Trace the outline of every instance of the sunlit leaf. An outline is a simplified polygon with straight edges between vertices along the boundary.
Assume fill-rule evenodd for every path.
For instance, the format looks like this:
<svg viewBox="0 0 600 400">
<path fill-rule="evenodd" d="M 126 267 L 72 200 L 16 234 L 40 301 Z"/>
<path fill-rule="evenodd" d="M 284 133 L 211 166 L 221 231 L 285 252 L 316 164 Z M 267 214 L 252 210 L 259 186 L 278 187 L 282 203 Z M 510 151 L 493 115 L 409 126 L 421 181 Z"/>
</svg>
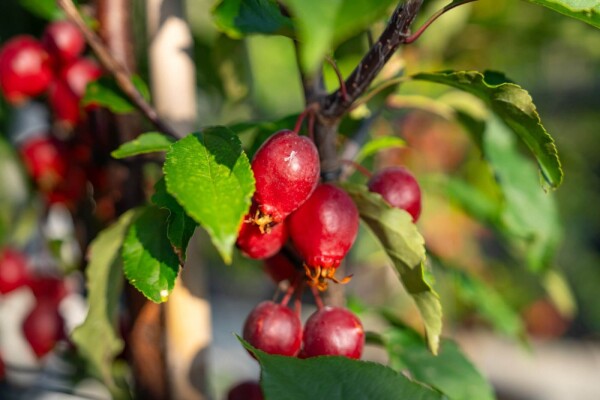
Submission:
<svg viewBox="0 0 600 400">
<path fill-rule="evenodd" d="M 377 363 L 354 360 L 345 357 L 337 356 L 316 357 L 305 359 L 268 354 L 254 348 L 240 339 L 245 347 L 254 354 L 261 367 L 261 386 L 266 399 L 284 400 L 326 399 L 331 400 L 362 400 L 367 399 L 390 400 L 406 399 L 417 400 L 443 399 L 442 395 L 433 390 L 412 381 L 403 375 L 389 368 Z"/>
<path fill-rule="evenodd" d="M 166 157 L 164 168 L 167 190 L 183 207 L 188 215 L 205 228 L 225 262 L 230 262 L 239 227 L 250 206 L 251 197 L 255 189 L 255 182 L 248 158 L 242 150 L 239 138 L 230 130 L 224 127 L 212 127 L 188 136 L 173 144 Z"/>
<path fill-rule="evenodd" d="M 427 73 L 414 74 L 413 79 L 441 83 L 454 87 L 472 94 L 483 100 L 496 114 L 529 148 L 537 160 L 544 179 L 552 187 L 556 188 L 562 183 L 563 173 L 555 144 L 553 139 L 544 128 L 532 99 L 528 92 L 509 80 L 502 74 L 488 71 L 484 73 L 473 71 L 448 71 L 450 72 Z"/>
<path fill-rule="evenodd" d="M 526 0 L 532 3 L 542 5 L 567 16 L 578 19 L 591 25 L 597 28 L 600 28 L 600 1 L 596 0 Z"/>
<path fill-rule="evenodd" d="M 111 152 L 111 156 L 117 159 L 129 157 L 141 154 L 156 152 L 164 152 L 168 150 L 170 146 L 175 140 L 158 132 L 148 132 L 140 135 L 133 140 L 122 144 L 119 148 Z"/>
<path fill-rule="evenodd" d="M 406 211 L 391 207 L 379 194 L 368 191 L 364 185 L 344 184 L 343 186 L 356 204 L 361 218 L 369 227 L 381 244 L 394 266 L 404 286 L 415 302 L 421 314 L 425 326 L 428 345 L 432 352 L 436 354 L 442 329 L 442 307 L 438 296 L 426 279 L 424 267 L 425 255 L 424 240 L 412 221 L 412 217 Z"/>
</svg>

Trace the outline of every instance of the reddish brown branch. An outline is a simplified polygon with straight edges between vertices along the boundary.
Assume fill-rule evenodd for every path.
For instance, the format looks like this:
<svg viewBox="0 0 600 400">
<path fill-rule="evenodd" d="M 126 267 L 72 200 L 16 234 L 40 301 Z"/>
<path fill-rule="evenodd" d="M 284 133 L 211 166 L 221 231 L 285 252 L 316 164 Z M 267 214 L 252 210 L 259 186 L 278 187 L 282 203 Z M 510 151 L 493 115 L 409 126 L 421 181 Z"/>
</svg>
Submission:
<svg viewBox="0 0 600 400">
<path fill-rule="evenodd" d="M 104 68 L 112 74 L 121 89 L 138 109 L 146 116 L 159 131 L 167 135 L 179 139 L 180 135 L 161 119 L 156 111 L 144 98 L 131 81 L 131 75 L 127 68 L 117 61 L 108 50 L 100 38 L 87 25 L 74 4 L 72 0 L 57 0 L 57 4 L 62 8 L 69 20 L 76 24 L 83 34 L 87 42 Z"/>
</svg>

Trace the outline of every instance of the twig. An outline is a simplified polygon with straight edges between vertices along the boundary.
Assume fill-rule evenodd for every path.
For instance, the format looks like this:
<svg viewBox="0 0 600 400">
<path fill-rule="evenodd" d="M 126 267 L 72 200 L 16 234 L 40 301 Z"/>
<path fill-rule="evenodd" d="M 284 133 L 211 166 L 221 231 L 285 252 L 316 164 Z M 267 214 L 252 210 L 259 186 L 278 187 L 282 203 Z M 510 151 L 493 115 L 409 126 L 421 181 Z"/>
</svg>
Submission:
<svg viewBox="0 0 600 400">
<path fill-rule="evenodd" d="M 341 118 L 349 109 L 354 101 L 365 92 L 371 83 L 394 53 L 406 41 L 410 27 L 422 5 L 423 0 L 408 0 L 397 6 L 393 13 L 389 23 L 378 39 L 347 79 L 346 83 L 347 95 L 345 99 L 340 89 L 329 95 L 322 102 L 322 116 L 334 119 Z"/>
<path fill-rule="evenodd" d="M 178 139 L 182 137 L 159 117 L 157 112 L 144 98 L 131 81 L 131 74 L 127 69 L 112 56 L 100 38 L 88 27 L 74 4 L 72 0 L 57 0 L 57 4 L 65 13 L 68 19 L 78 26 L 86 40 L 105 69 L 109 71 L 114 77 L 121 90 L 126 94 L 133 103 L 154 125 L 159 131 L 167 135 Z"/>
<path fill-rule="evenodd" d="M 344 79 L 343 78 L 342 74 L 338 67 L 336 63 L 331 57 L 327 56 L 325 59 L 331 66 L 335 73 L 337 77 L 339 84 L 339 89 L 341 92 L 341 96 L 343 101 L 347 100 L 347 92 Z"/>
</svg>

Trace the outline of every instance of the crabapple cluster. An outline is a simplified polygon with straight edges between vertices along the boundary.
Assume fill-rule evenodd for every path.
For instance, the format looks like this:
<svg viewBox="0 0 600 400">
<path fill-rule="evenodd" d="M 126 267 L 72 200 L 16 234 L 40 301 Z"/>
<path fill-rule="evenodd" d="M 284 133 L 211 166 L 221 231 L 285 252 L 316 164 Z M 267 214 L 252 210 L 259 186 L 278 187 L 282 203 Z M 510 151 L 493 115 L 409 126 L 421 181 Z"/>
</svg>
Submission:
<svg viewBox="0 0 600 400">
<path fill-rule="evenodd" d="M 83 111 L 79 103 L 85 92 L 87 84 L 99 78 L 103 72 L 93 60 L 81 57 L 85 47 L 84 38 L 76 26 L 66 21 L 58 21 L 48 24 L 40 40 L 28 35 L 17 36 L 7 41 L 0 51 L 0 88 L 5 98 L 14 105 L 20 105 L 29 99 L 47 93 L 47 99 L 57 121 L 69 127 L 77 125 L 81 120 Z"/>
<path fill-rule="evenodd" d="M 0 50 L 0 91 L 8 102 L 15 107 L 15 115 L 23 115 L 22 119 L 27 127 L 17 129 L 13 136 L 17 148 L 26 170 L 37 188 L 48 204 L 62 203 L 72 210 L 84 197 L 86 190 L 86 182 L 101 183 L 105 172 L 92 167 L 92 152 L 89 140 L 90 133 L 85 123 L 87 114 L 93 107 L 89 106 L 84 109 L 80 104 L 88 84 L 102 76 L 102 71 L 96 62 L 84 56 L 85 42 L 83 35 L 75 25 L 67 21 L 56 21 L 47 25 L 40 40 L 28 35 L 15 36 L 6 42 Z M 32 109 L 37 107 L 44 110 L 41 120 L 32 123 Z M 49 125 L 44 104 L 50 109 L 55 129 Z"/>
<path fill-rule="evenodd" d="M 303 328 L 298 314 L 285 305 L 275 303 L 271 301 L 264 301 L 255 307 L 248 316 L 243 326 L 243 338 L 254 347 L 267 353 L 305 358 L 326 355 L 334 355 L 357 359 L 361 357 L 364 344 L 364 332 L 362 324 L 356 315 L 344 308 L 326 306 L 311 314 Z"/>
<path fill-rule="evenodd" d="M 4 248 L 0 253 L 0 296 L 6 296 L 18 289 L 28 287 L 35 297 L 35 304 L 24 320 L 22 326 L 22 333 L 36 356 L 41 358 L 50 352 L 64 336 L 64 322 L 59 312 L 59 304 L 67 296 L 68 291 L 64 281 L 58 277 L 38 275 L 30 272 L 26 256 L 22 253 L 11 248 Z"/>
</svg>

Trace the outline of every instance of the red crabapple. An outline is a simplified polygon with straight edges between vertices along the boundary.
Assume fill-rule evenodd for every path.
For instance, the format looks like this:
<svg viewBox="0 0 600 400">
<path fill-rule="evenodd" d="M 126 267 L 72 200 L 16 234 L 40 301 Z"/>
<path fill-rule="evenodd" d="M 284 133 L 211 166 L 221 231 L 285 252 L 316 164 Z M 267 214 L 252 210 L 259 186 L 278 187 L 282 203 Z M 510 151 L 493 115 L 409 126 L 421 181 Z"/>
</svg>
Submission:
<svg viewBox="0 0 600 400">
<path fill-rule="evenodd" d="M 406 210 L 412 217 L 414 222 L 418 221 L 421 211 L 421 191 L 418 183 L 412 174 L 405 167 L 389 167 L 375 173 L 370 179 L 368 183 L 368 187 L 371 192 L 379 193 L 393 207 Z"/>
<path fill-rule="evenodd" d="M 244 324 L 243 331 L 243 338 L 254 347 L 270 354 L 276 354 L 290 356 L 294 356 L 299 352 L 302 340 L 302 329 L 301 322 L 297 314 L 287 307 L 270 301 L 263 301 L 254 308 L 248 316 Z"/>
<path fill-rule="evenodd" d="M 50 136 L 39 136 L 28 139 L 21 145 L 20 150 L 21 156 L 30 175 L 42 191 L 50 191 L 64 180 L 67 174 L 66 153 L 61 143 L 57 140 Z"/>
<path fill-rule="evenodd" d="M 25 285 L 29 282 L 29 275 L 27 267 L 27 261 L 24 255 L 17 251 L 6 247 L 0 254 L 0 293 L 4 295 Z"/>
<path fill-rule="evenodd" d="M 23 333 L 37 357 L 41 358 L 53 349 L 56 344 L 63 336 L 63 321 L 58 312 L 57 305 L 52 302 L 42 302 L 38 301 L 33 309 L 22 324 Z"/>
<path fill-rule="evenodd" d="M 285 221 L 272 225 L 261 227 L 250 221 L 252 213 L 252 208 L 251 213 L 245 219 L 240 228 L 236 244 L 245 256 L 255 259 L 264 259 L 272 256 L 278 252 L 288 239 L 288 232 L 287 225 Z"/>
<path fill-rule="evenodd" d="M 256 191 L 253 198 L 259 206 L 259 211 L 265 217 L 266 223 L 257 218 L 257 224 L 261 225 L 272 222 L 278 223 L 302 204 L 314 190 L 319 180 L 320 171 L 319 156 L 315 145 L 312 140 L 288 130 L 283 130 L 276 133 L 266 140 L 257 151 L 252 162 L 252 168 L 256 181 Z"/>
<path fill-rule="evenodd" d="M 262 390 L 258 382 L 252 381 L 245 381 L 238 384 L 229 390 L 227 397 L 227 400 L 264 400 Z"/>
<path fill-rule="evenodd" d="M 28 98 L 40 95 L 47 89 L 52 79 L 53 75 L 50 57 L 39 41 L 30 36 L 24 35 L 20 35 L 14 37 L 5 43 L 0 52 L 0 88 L 5 97 L 10 103 L 17 104 L 23 102 Z"/>
<path fill-rule="evenodd" d="M 85 40 L 81 32 L 76 25 L 67 20 L 51 22 L 45 29 L 41 40 L 43 45 L 49 54 L 53 57 L 54 61 L 62 64 L 75 60 L 83 51 L 85 47 Z"/>
<path fill-rule="evenodd" d="M 302 351 L 303 357 L 311 357 L 325 355 L 334 355 L 347 357 L 357 359 L 361 357 L 365 339 L 363 326 L 359 319 L 351 312 L 344 308 L 327 306 L 312 314 L 306 322 L 303 335 L 303 347 Z"/>
<path fill-rule="evenodd" d="M 290 236 L 298 252 L 305 263 L 310 284 L 322 290 L 326 289 L 328 279 L 338 282 L 333 276 L 335 271 L 353 244 L 358 232 L 359 220 L 358 210 L 350 197 L 341 189 L 330 184 L 321 184 L 313 193 L 309 199 L 290 216 L 289 221 Z"/>
<path fill-rule="evenodd" d="M 273 256 L 268 258 L 264 260 L 264 269 L 267 274 L 272 278 L 275 283 L 278 283 L 284 280 L 288 280 L 292 284 L 299 275 L 299 271 L 293 264 L 286 255 L 280 252 Z"/>
</svg>

